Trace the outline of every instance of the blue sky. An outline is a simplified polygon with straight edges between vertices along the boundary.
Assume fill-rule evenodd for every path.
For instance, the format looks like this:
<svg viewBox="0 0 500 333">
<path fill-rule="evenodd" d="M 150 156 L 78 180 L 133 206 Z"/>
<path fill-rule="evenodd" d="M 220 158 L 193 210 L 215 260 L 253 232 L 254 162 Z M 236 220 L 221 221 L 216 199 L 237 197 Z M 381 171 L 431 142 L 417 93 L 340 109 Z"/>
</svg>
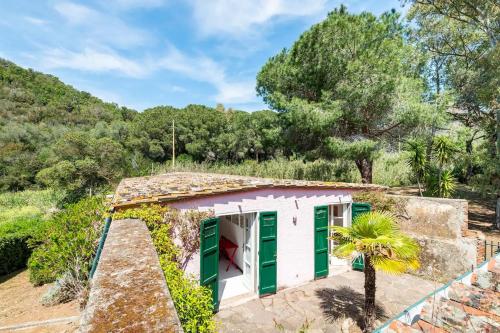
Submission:
<svg viewBox="0 0 500 333">
<path fill-rule="evenodd" d="M 379 14 L 392 8 L 404 12 L 399 0 L 220 0 L 108 0 L 104 1 L 26 0 L 3 0 L 0 5 L 0 56 L 23 66 L 54 75 L 78 89 L 87 91 L 105 100 L 139 110 L 158 105 L 171 105 L 179 107 L 192 103 L 214 106 L 218 103 L 241 110 L 252 111 L 267 107 L 255 93 L 255 76 L 268 58 L 293 43 L 304 30 L 325 18 L 328 12 L 344 3 L 351 12 L 369 11 Z"/>
</svg>

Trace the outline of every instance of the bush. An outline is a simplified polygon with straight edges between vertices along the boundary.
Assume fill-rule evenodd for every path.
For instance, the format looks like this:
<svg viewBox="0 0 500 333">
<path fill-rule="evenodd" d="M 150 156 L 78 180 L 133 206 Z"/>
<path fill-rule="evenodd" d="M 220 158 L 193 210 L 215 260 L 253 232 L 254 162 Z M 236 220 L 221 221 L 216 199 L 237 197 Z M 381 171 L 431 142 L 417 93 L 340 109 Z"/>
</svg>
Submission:
<svg viewBox="0 0 500 333">
<path fill-rule="evenodd" d="M 205 287 L 199 285 L 197 280 L 192 277 L 185 276 L 184 272 L 180 269 L 177 263 L 170 260 L 164 256 L 160 256 L 160 264 L 164 272 L 169 289 L 180 320 L 185 332 L 193 332 L 200 333 L 216 331 L 216 325 L 213 319 L 213 310 L 211 290 Z"/>
<path fill-rule="evenodd" d="M 199 333 L 212 332 L 216 332 L 216 325 L 213 319 L 213 311 L 212 298 L 210 289 L 199 285 L 197 280 L 192 277 L 186 276 L 180 266 L 178 261 L 182 250 L 177 247 L 173 241 L 173 225 L 180 215 L 165 207 L 154 205 L 151 205 L 140 208 L 131 209 L 115 213 L 113 219 L 134 218 L 138 218 L 144 221 L 147 225 L 151 233 L 152 240 L 158 254 L 160 262 L 170 293 L 178 314 L 181 323 L 185 332 L 195 332 Z"/>
<path fill-rule="evenodd" d="M 373 183 L 388 186 L 403 186 L 410 185 L 414 183 L 411 178 L 411 171 L 407 163 L 407 152 L 395 153 L 384 152 L 374 161 L 373 172 Z"/>
<path fill-rule="evenodd" d="M 38 219 L 10 221 L 0 225 L 0 275 L 4 275 L 25 267 L 28 260 L 32 252 L 32 246 L 30 246 L 34 234 L 40 233 L 44 226 L 42 221 Z"/>
<path fill-rule="evenodd" d="M 31 251 L 27 244 L 28 237 L 30 236 L 26 235 L 12 234 L 14 235 L 7 235 L 3 237 L 0 237 L 0 258 L 2 258 L 0 265 L 0 275 L 8 274 L 18 269 L 25 267 L 27 261 L 31 253 Z"/>
<path fill-rule="evenodd" d="M 91 265 L 91 261 L 95 252 L 105 216 L 105 209 L 102 198 L 98 197 L 84 199 L 77 203 L 68 206 L 51 220 L 47 222 L 46 230 L 43 235 L 36 236 L 35 241 L 39 241 L 41 245 L 35 249 L 28 263 L 30 274 L 30 281 L 36 285 L 41 285 L 55 280 L 68 272 L 77 279 L 82 285 L 86 285 Z"/>
<path fill-rule="evenodd" d="M 60 193 L 49 190 L 42 191 L 28 191 L 0 194 L 0 275 L 7 274 L 25 267 L 33 248 L 37 243 L 33 241 L 34 235 L 43 233 L 44 221 L 56 207 L 61 197 Z"/>
</svg>

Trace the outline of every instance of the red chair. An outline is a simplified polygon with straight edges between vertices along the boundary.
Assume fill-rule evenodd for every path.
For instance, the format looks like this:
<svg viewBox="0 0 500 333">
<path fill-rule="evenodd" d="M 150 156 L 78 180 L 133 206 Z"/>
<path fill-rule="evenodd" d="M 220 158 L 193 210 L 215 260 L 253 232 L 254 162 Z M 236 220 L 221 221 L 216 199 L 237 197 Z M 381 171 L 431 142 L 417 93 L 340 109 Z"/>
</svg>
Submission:
<svg viewBox="0 0 500 333">
<path fill-rule="evenodd" d="M 238 245 L 237 245 L 223 236 L 222 235 L 219 242 L 219 246 L 223 251 L 226 256 L 230 262 L 226 268 L 226 272 L 227 272 L 231 264 L 237 268 L 238 268 L 234 263 L 234 257 L 238 248 Z"/>
</svg>

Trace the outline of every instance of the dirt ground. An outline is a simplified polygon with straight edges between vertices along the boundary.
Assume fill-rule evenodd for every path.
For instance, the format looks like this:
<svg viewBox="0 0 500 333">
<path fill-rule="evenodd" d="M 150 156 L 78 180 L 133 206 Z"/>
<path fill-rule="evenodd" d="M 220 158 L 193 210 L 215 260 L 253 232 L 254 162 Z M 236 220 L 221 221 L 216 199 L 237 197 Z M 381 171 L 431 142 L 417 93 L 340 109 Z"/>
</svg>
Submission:
<svg viewBox="0 0 500 333">
<path fill-rule="evenodd" d="M 76 332 L 78 321 L 75 317 L 80 315 L 78 303 L 75 301 L 69 303 L 48 307 L 43 306 L 40 302 L 42 296 L 51 285 L 46 285 L 39 287 L 34 287 L 29 281 L 29 275 L 27 270 L 22 270 L 0 278 L 0 332 L 17 331 L 13 329 L 8 329 L 5 327 L 29 323 L 28 327 L 19 329 L 19 332 L 28 333 L 63 332 Z M 50 321 L 44 324 L 34 322 Z"/>
<path fill-rule="evenodd" d="M 494 198 L 490 197 L 483 197 L 480 193 L 476 192 L 465 186 L 460 185 L 455 193 L 454 198 L 467 199 L 469 204 L 468 225 L 469 230 L 475 230 L 480 231 L 485 235 L 486 239 L 496 242 L 500 242 L 500 231 L 494 227 L 495 215 L 495 208 L 496 202 Z M 393 194 L 410 195 L 418 196 L 419 195 L 417 187 L 400 187 L 396 188 L 391 188 L 389 192 Z"/>
</svg>

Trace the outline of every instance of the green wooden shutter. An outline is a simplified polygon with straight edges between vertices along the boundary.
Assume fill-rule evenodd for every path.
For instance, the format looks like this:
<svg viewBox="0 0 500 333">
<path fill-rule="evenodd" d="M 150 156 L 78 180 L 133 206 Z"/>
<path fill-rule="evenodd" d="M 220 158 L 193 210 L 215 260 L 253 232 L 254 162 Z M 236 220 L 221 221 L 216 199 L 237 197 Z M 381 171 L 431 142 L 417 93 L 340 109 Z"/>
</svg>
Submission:
<svg viewBox="0 0 500 333">
<path fill-rule="evenodd" d="M 209 287 L 212 291 L 212 296 L 214 309 L 218 309 L 218 278 L 219 256 L 219 218 L 212 218 L 204 220 L 201 224 L 200 239 L 200 285 Z"/>
<path fill-rule="evenodd" d="M 277 212 L 261 212 L 259 222 L 259 294 L 262 295 L 276 293 L 277 287 Z"/>
<path fill-rule="evenodd" d="M 351 208 L 352 214 L 352 223 L 355 223 L 355 219 L 357 216 L 367 212 L 371 212 L 371 205 L 368 203 L 353 203 Z M 360 256 L 354 260 L 352 265 L 353 269 L 358 270 L 364 270 L 364 260 L 362 256 Z"/>
<path fill-rule="evenodd" d="M 329 256 L 328 249 L 328 206 L 319 206 L 314 208 L 314 266 L 315 278 L 320 278 L 328 276 L 329 268 L 328 260 Z"/>
</svg>

